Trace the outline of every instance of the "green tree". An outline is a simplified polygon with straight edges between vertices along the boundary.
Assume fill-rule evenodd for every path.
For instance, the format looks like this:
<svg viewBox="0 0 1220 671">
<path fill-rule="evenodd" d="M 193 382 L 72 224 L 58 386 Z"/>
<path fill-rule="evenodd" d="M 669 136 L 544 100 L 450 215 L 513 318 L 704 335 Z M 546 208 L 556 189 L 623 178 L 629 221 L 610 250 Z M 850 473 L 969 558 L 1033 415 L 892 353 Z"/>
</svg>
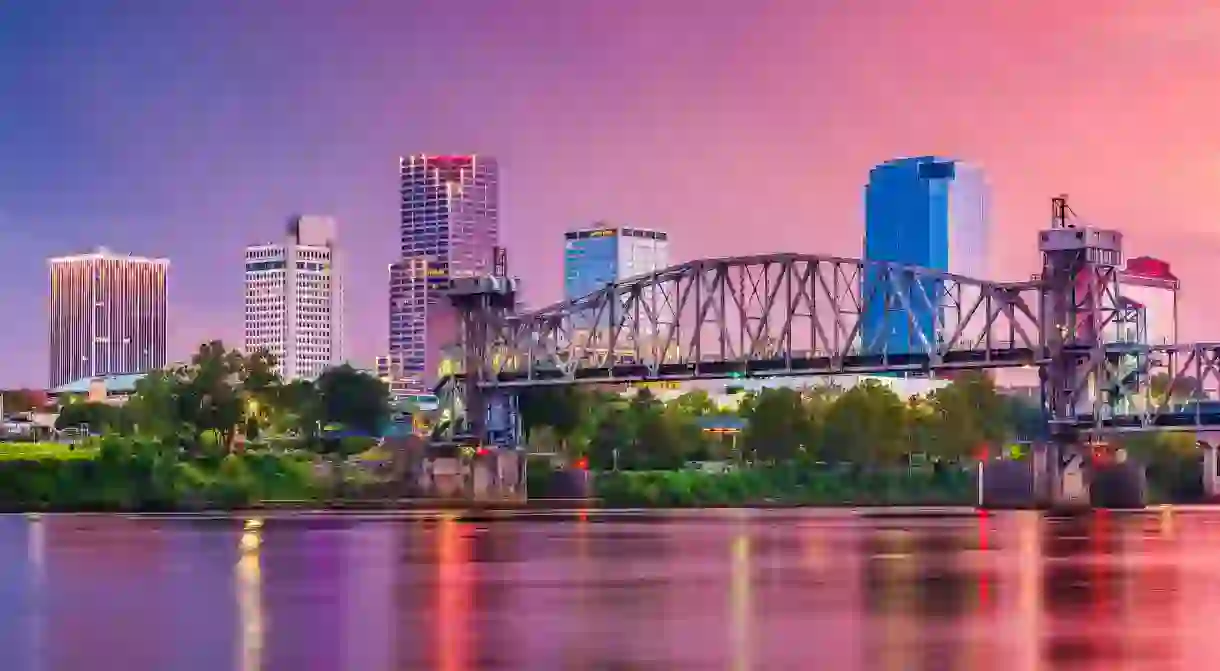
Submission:
<svg viewBox="0 0 1220 671">
<path fill-rule="evenodd" d="M 294 380 L 276 388 L 268 410 L 270 428 L 274 433 L 283 434 L 294 432 L 310 443 L 317 439 L 319 426 L 326 421 L 321 401 L 313 382 L 302 380 Z"/>
<path fill-rule="evenodd" d="M 619 402 L 609 402 L 599 416 L 590 437 L 588 455 L 591 467 L 598 470 L 608 470 L 617 464 L 619 468 L 628 469 L 634 468 L 640 464 L 636 447 L 638 440 L 637 415 L 631 411 L 627 404 Z"/>
<path fill-rule="evenodd" d="M 683 394 L 669 404 L 676 407 L 680 411 L 692 417 L 701 417 L 716 414 L 719 409 L 706 390 L 695 390 Z"/>
<path fill-rule="evenodd" d="M 780 462 L 792 460 L 813 450 L 817 442 L 816 425 L 800 392 L 789 388 L 765 388 L 756 395 L 744 419 L 747 423 L 742 440 L 746 453 L 763 462 Z"/>
<path fill-rule="evenodd" d="M 188 366 L 178 372 L 179 382 L 178 396 L 180 416 L 196 437 L 195 444 L 200 445 L 198 438 L 203 434 L 211 432 L 217 436 L 222 448 L 226 450 L 231 449 L 238 426 L 244 419 L 245 401 L 238 383 L 245 363 L 240 352 L 227 350 L 221 340 L 202 344 Z"/>
<path fill-rule="evenodd" d="M 980 449 L 999 444 L 1011 437 L 1010 403 L 998 393 L 991 378 L 984 374 L 970 372 L 961 375 L 950 384 L 934 391 L 928 396 L 934 411 L 935 422 L 932 428 L 934 437 L 927 451 L 932 455 L 951 460 L 966 458 L 978 453 Z"/>
<path fill-rule="evenodd" d="M 121 430 L 123 426 L 123 412 L 119 407 L 104 403 L 96 402 L 78 402 L 64 405 L 57 416 L 55 425 L 58 430 L 77 427 L 86 426 L 91 433 L 98 434 Z"/>
<path fill-rule="evenodd" d="M 390 418 L 390 394 L 388 386 L 378 378 L 345 364 L 327 370 L 319 377 L 315 384 L 321 411 L 322 421 L 325 425 L 337 424 L 351 430 L 374 436 L 379 434 Z"/>
<path fill-rule="evenodd" d="M 135 390 L 124 407 L 124 411 L 127 415 L 134 431 L 145 436 L 162 438 L 177 437 L 183 426 L 179 395 L 183 381 L 176 370 L 156 370 L 148 373 L 136 383 Z"/>
<path fill-rule="evenodd" d="M 890 388 L 876 381 L 867 380 L 843 393 L 828 410 L 824 430 L 822 452 L 827 462 L 853 462 L 892 463 L 898 461 L 907 451 L 906 405 Z"/>
</svg>

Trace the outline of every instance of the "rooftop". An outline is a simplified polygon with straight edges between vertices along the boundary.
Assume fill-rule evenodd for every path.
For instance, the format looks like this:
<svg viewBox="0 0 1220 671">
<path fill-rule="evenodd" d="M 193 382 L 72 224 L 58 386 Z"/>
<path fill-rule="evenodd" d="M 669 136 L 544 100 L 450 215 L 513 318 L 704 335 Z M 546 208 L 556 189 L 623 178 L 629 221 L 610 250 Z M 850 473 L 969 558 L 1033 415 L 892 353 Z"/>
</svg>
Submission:
<svg viewBox="0 0 1220 671">
<path fill-rule="evenodd" d="M 168 258 L 155 258 L 116 253 L 105 247 L 97 247 L 94 251 L 80 254 L 61 256 L 48 259 L 48 263 L 52 264 L 99 260 L 122 260 L 136 262 L 149 263 L 168 266 L 170 262 Z"/>
<path fill-rule="evenodd" d="M 139 380 L 145 377 L 146 373 L 136 373 L 134 374 L 124 374 L 94 377 L 85 377 L 52 389 L 47 393 L 51 395 L 72 394 L 87 394 L 93 381 L 98 380 L 104 383 L 107 394 L 114 394 L 133 393 Z"/>
</svg>

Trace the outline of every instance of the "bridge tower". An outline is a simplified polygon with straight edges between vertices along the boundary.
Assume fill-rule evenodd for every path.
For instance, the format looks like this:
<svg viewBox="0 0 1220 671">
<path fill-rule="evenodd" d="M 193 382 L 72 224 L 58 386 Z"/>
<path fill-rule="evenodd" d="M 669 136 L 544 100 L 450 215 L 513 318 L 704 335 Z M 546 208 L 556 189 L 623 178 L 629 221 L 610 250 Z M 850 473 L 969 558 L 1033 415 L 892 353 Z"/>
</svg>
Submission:
<svg viewBox="0 0 1220 671">
<path fill-rule="evenodd" d="M 487 336 L 498 329 L 513 313 L 516 305 L 517 280 L 510 278 L 491 276 L 454 279 L 448 296 L 458 311 L 463 354 L 461 388 L 458 393 L 464 406 L 455 416 L 461 418 L 454 432 L 468 435 L 483 444 L 514 448 L 520 445 L 520 421 L 515 394 L 485 388 L 480 384 L 493 376 L 497 358 L 494 342 Z"/>
<path fill-rule="evenodd" d="M 1048 363 L 1040 369 L 1043 400 L 1050 426 L 1050 443 L 1035 461 L 1036 496 L 1046 505 L 1089 505 L 1089 489 L 1086 470 L 1096 432 L 1108 414 L 1113 354 L 1107 340 L 1119 315 L 1118 284 L 1119 270 L 1122 264 L 1122 233 L 1083 225 L 1074 222 L 1066 197 L 1053 198 L 1052 227 L 1039 233 L 1042 259 L 1042 338 Z"/>
<path fill-rule="evenodd" d="M 453 279 L 447 296 L 458 313 L 462 353 L 460 387 L 447 390 L 452 418 L 450 437 L 472 439 L 481 445 L 515 449 L 522 444 L 522 430 L 516 395 L 512 392 L 486 388 L 480 384 L 494 375 L 498 360 L 497 343 L 489 335 L 500 330 L 517 309 L 518 280 L 507 277 L 507 265 L 503 248 L 497 248 L 493 275 Z"/>
</svg>

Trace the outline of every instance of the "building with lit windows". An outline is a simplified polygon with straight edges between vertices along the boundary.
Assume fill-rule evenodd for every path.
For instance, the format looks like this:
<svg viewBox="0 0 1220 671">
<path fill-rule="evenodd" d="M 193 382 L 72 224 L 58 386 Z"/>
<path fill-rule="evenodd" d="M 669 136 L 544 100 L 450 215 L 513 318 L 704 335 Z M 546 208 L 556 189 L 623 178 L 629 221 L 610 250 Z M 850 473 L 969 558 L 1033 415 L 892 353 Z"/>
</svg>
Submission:
<svg viewBox="0 0 1220 671">
<path fill-rule="evenodd" d="M 616 228 L 600 223 L 592 229 L 565 232 L 564 277 L 565 297 L 570 300 L 586 295 L 617 281 L 666 268 L 669 264 L 669 241 L 666 232 L 636 228 Z"/>
<path fill-rule="evenodd" d="M 283 242 L 249 246 L 245 252 L 245 309 L 244 348 L 247 353 L 265 349 L 277 358 L 280 375 L 287 379 L 314 379 L 326 369 L 343 361 L 343 287 L 339 256 L 336 243 L 336 224 L 333 218 L 316 216 L 298 216 L 290 221 Z"/>
<path fill-rule="evenodd" d="M 394 386 L 426 391 L 436 380 L 444 348 L 458 340 L 458 318 L 444 294 L 451 279 L 491 274 L 499 241 L 498 166 L 493 158 L 474 155 L 432 156 L 422 154 L 400 158 L 400 260 L 389 267 L 389 329 L 388 356 L 393 358 L 402 377 Z"/>
<path fill-rule="evenodd" d="M 989 188 L 983 172 L 979 167 L 951 159 L 925 156 L 888 161 L 872 169 L 865 191 L 865 223 L 864 260 L 893 262 L 979 278 L 990 277 L 987 267 L 989 246 Z M 931 344 L 937 343 L 934 307 L 915 303 L 911 308 L 915 315 L 916 328 L 912 326 L 905 312 L 868 299 L 880 282 L 887 281 L 874 272 L 866 271 L 861 290 L 867 304 L 862 331 L 863 346 L 876 353 L 900 354 L 921 350 L 921 337 Z M 938 281 L 927 280 L 928 284 L 920 289 L 937 296 Z"/>
<path fill-rule="evenodd" d="M 637 228 L 613 227 L 599 221 L 595 228 L 565 232 L 564 275 L 565 298 L 571 300 L 590 294 L 608 285 L 635 276 L 661 270 L 669 266 L 669 241 L 666 232 Z M 584 329 L 591 328 L 592 315 L 577 315 L 574 326 Z M 610 314 L 605 314 L 603 326 L 609 324 Z M 645 290 L 659 297 L 660 293 L 650 288 Z M 654 309 L 663 309 L 662 305 L 655 305 Z"/>
<path fill-rule="evenodd" d="M 167 304 L 167 276 L 169 260 L 161 258 L 144 258 L 118 254 L 101 247 L 92 253 L 49 259 L 50 305 L 49 325 L 50 353 L 49 386 L 53 388 L 85 378 L 144 372 L 164 366 L 166 362 Z"/>
</svg>

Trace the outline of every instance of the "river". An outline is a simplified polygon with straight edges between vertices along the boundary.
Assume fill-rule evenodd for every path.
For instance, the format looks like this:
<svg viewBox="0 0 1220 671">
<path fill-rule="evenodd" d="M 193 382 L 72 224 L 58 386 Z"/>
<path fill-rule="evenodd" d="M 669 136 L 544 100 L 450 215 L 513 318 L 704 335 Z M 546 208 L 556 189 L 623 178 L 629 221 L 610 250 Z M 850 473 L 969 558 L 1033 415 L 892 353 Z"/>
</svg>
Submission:
<svg viewBox="0 0 1220 671">
<path fill-rule="evenodd" d="M 648 669 L 911 670 L 1220 669 L 1220 510 L 1155 509 L 1060 520 L 1033 513 L 867 516 L 847 511 L 710 511 L 675 513 L 538 513 L 464 518 L 452 515 L 295 515 L 248 521 L 234 518 L 86 516 L 0 517 L 0 668 L 6 671 L 181 670 L 357 671 L 502 669 L 549 670 Z"/>
</svg>

